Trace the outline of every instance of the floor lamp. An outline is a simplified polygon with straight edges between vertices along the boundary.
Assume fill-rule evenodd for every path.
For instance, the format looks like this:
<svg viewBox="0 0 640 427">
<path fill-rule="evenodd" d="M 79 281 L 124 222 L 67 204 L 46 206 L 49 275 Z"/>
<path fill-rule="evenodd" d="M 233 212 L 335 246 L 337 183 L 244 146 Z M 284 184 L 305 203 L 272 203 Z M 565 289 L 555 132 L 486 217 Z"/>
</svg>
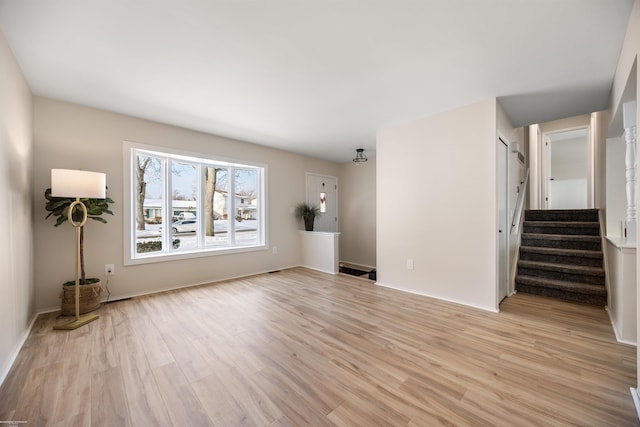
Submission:
<svg viewBox="0 0 640 427">
<path fill-rule="evenodd" d="M 56 197 L 76 198 L 68 207 L 68 221 L 75 229 L 75 319 L 65 323 L 55 325 L 53 329 L 70 330 L 76 329 L 100 317 L 95 314 L 88 314 L 80 316 L 80 291 L 79 287 L 80 277 L 80 229 L 85 223 L 87 219 L 87 208 L 80 200 L 80 198 L 91 198 L 104 199 L 106 195 L 106 175 L 103 173 L 63 169 L 51 169 L 51 196 Z M 78 222 L 73 221 L 73 211 L 80 208 L 83 218 Z"/>
</svg>

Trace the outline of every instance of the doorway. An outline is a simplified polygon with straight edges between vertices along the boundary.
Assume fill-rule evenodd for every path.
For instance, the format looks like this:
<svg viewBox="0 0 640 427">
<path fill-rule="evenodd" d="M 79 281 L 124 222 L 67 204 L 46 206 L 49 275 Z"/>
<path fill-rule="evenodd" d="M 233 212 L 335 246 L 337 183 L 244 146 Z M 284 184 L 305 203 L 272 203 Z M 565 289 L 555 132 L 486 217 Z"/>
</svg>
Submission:
<svg viewBox="0 0 640 427">
<path fill-rule="evenodd" d="M 337 194 L 338 190 L 337 185 L 337 177 L 306 173 L 307 195 L 307 203 L 319 207 L 320 213 L 316 218 L 314 225 L 314 230 L 328 232 L 337 232 L 338 228 L 338 219 Z"/>
<path fill-rule="evenodd" d="M 545 134 L 546 159 L 545 164 L 545 209 L 588 209 L 588 153 L 589 147 L 588 140 L 589 136 L 587 127 L 576 129 Z"/>
</svg>

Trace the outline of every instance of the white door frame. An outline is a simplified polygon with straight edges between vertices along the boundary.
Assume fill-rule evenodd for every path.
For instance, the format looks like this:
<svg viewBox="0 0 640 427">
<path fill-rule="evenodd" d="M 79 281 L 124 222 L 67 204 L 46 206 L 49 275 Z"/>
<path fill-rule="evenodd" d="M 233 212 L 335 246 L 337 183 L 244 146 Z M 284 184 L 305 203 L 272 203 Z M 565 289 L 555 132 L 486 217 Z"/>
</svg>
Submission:
<svg viewBox="0 0 640 427">
<path fill-rule="evenodd" d="M 546 132 L 542 132 L 539 142 L 541 155 L 539 165 L 539 180 L 540 200 L 541 202 L 540 209 L 549 209 L 548 204 L 548 184 L 550 177 L 550 155 L 549 146 L 547 143 L 550 135 L 576 130 L 583 129 L 587 129 L 587 208 L 594 208 L 594 178 L 595 174 L 594 157 L 594 136 L 590 125 L 579 125 L 577 126 L 569 127 Z"/>
<path fill-rule="evenodd" d="M 509 196 L 508 192 L 509 184 L 509 147 L 507 139 L 498 134 L 496 149 L 496 201 L 497 241 L 497 276 L 496 285 L 497 305 L 510 294 L 509 267 L 509 234 L 510 230 L 509 207 Z"/>
</svg>

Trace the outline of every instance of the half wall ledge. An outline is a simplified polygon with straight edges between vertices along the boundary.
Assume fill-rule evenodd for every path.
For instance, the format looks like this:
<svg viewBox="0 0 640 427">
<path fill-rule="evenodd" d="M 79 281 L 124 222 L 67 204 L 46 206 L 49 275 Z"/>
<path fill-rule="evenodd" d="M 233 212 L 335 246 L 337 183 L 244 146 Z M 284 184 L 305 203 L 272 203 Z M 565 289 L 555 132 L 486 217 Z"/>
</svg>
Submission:
<svg viewBox="0 0 640 427">
<path fill-rule="evenodd" d="M 335 275 L 339 273 L 339 232 L 304 231 L 300 230 L 302 253 L 302 266 L 311 269 Z"/>
</svg>

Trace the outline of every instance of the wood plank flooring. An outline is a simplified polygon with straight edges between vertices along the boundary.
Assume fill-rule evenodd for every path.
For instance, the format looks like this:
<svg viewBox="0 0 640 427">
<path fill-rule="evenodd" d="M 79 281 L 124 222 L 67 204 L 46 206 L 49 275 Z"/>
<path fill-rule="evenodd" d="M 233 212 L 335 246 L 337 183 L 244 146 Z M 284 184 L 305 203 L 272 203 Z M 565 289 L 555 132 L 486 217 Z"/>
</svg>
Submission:
<svg viewBox="0 0 640 427">
<path fill-rule="evenodd" d="M 499 315 L 380 287 L 364 280 L 344 275 L 332 276 L 299 268 L 112 303 L 99 309 L 100 319 L 75 331 L 53 331 L 56 314 L 41 315 L 0 390 L 0 420 L 26 420 L 29 426 L 326 426 L 531 426 L 616 426 L 639 425 L 628 388 L 636 384 L 636 348 L 617 344 L 605 310 L 521 293 L 504 301 Z"/>
</svg>

